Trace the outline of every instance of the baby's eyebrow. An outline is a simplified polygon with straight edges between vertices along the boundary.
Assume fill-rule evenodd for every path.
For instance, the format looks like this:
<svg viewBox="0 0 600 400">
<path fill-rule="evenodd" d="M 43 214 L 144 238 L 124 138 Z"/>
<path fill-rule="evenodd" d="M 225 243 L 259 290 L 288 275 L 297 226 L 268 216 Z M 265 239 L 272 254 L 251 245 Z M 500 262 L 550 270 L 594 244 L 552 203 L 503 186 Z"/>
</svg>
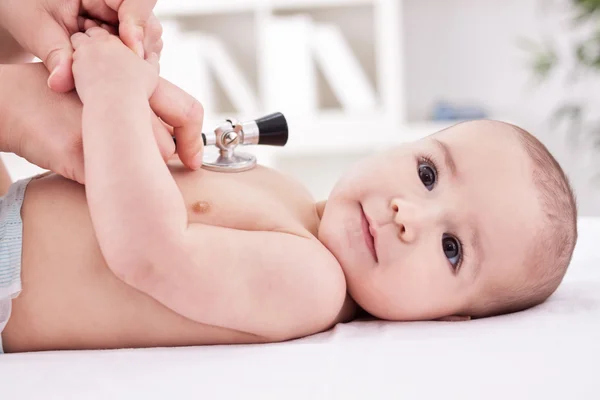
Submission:
<svg viewBox="0 0 600 400">
<path fill-rule="evenodd" d="M 433 141 L 440 149 L 444 155 L 444 162 L 446 167 L 450 172 L 453 178 L 457 173 L 457 169 L 454 157 L 450 148 L 447 144 L 439 140 L 434 138 Z"/>
</svg>

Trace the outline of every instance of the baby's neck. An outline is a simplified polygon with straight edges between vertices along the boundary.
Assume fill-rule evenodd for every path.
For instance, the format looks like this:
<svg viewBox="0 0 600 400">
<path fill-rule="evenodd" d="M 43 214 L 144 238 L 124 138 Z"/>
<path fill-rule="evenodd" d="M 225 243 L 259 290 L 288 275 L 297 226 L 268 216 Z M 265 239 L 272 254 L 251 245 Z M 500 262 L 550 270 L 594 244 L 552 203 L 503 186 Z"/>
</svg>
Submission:
<svg viewBox="0 0 600 400">
<path fill-rule="evenodd" d="M 323 200 L 316 203 L 315 206 L 318 216 L 319 220 L 323 219 L 322 218 L 325 207 L 327 200 Z"/>
</svg>

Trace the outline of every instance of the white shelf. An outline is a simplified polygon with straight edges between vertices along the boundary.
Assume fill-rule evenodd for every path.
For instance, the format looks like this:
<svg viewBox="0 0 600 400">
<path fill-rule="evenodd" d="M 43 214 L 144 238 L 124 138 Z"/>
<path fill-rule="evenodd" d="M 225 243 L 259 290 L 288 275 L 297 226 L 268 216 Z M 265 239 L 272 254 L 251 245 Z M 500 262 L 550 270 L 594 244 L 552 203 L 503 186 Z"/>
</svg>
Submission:
<svg viewBox="0 0 600 400">
<path fill-rule="evenodd" d="M 376 0 L 211 0 L 207 1 L 203 0 L 160 0 L 157 4 L 154 10 L 155 14 L 159 17 L 188 16 L 196 15 L 225 13 L 244 12 L 263 9 L 282 10 L 315 9 L 322 8 L 356 6 L 373 4 Z"/>
<path fill-rule="evenodd" d="M 264 2 L 267 3 L 275 10 L 280 10 L 293 9 L 293 10 L 309 8 L 313 9 L 317 8 L 346 7 L 375 4 L 376 0 L 276 0 L 268 1 Z"/>
<path fill-rule="evenodd" d="M 415 132 L 415 128 L 397 128 L 405 122 L 404 84 L 401 58 L 402 46 L 401 29 L 402 9 L 400 0 L 159 0 L 155 11 L 165 26 L 165 48 L 178 53 L 162 59 L 164 78 L 174 81 L 201 101 L 206 107 L 206 130 L 227 118 L 242 120 L 258 118 L 262 115 L 248 115 L 250 108 L 258 114 L 282 111 L 289 120 L 291 134 L 290 143 L 283 151 L 287 154 L 315 151 L 333 151 L 336 142 L 344 140 L 343 149 L 359 149 L 364 146 L 363 133 L 375 129 L 380 132 L 370 145 L 385 145 L 386 140 L 396 140 L 397 136 L 386 130 L 391 126 L 401 130 L 397 134 L 404 137 L 404 131 Z M 217 41 L 230 56 L 232 69 L 247 82 L 243 87 L 254 96 L 253 107 L 241 106 L 235 88 L 223 86 L 224 73 L 221 61 L 203 45 L 206 38 Z M 287 46 L 272 38 L 288 37 L 286 19 L 299 45 Z M 284 60 L 292 60 L 290 52 L 301 61 L 290 66 Z M 322 33 L 330 41 L 316 42 L 315 38 Z M 345 68 L 345 79 L 337 72 Z M 298 20 L 307 20 L 307 30 L 302 23 Z M 275 77 L 273 71 L 284 71 Z M 326 42 L 329 47 L 317 46 Z"/>
<path fill-rule="evenodd" d="M 397 145 L 418 140 L 454 124 L 456 122 L 418 122 L 397 126 L 393 126 L 377 120 L 353 120 L 352 118 L 330 119 L 325 118 L 317 121 L 307 121 L 303 123 L 290 124 L 289 140 L 285 147 L 255 146 L 240 148 L 240 151 L 248 151 L 257 155 L 260 163 L 269 164 L 276 159 L 293 158 L 307 156 L 319 156 L 353 154 L 364 154 L 379 151 Z M 344 133 L 351 132 L 364 132 L 363 134 L 350 136 Z"/>
<path fill-rule="evenodd" d="M 240 148 L 240 151 L 249 151 L 266 159 L 291 158 L 309 156 L 357 154 L 370 153 L 386 149 L 390 147 L 419 140 L 464 121 L 457 120 L 441 121 L 418 121 L 397 125 L 388 123 L 383 119 L 356 118 L 348 116 L 337 116 L 333 113 L 330 117 L 320 117 L 315 120 L 293 121 L 289 122 L 289 140 L 285 147 L 255 146 Z M 515 123 L 509 118 L 491 118 L 509 123 Z M 347 135 L 350 131 L 354 135 Z"/>
<path fill-rule="evenodd" d="M 167 18 L 184 16 L 205 15 L 224 13 L 249 12 L 256 10 L 256 1 L 236 0 L 208 1 L 198 0 L 162 0 L 157 2 L 154 12 L 157 17 L 162 18 Z"/>
</svg>

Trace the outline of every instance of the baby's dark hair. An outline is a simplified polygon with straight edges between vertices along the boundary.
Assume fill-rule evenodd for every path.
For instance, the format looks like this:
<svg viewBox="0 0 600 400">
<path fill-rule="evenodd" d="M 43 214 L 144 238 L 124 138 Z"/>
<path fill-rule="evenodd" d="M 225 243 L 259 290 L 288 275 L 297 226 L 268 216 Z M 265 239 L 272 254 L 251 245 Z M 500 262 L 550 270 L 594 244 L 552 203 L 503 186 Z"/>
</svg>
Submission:
<svg viewBox="0 0 600 400">
<path fill-rule="evenodd" d="M 570 264 L 577 238 L 577 208 L 575 196 L 567 177 L 559 164 L 544 145 L 535 137 L 521 128 L 509 125 L 515 130 L 524 149 L 530 158 L 533 169 L 532 178 L 536 188 L 543 215 L 541 226 L 525 259 L 526 274 L 517 286 L 496 291 L 496 295 L 479 310 L 474 310 L 472 317 L 484 317 L 521 311 L 543 303 L 558 288 Z"/>
</svg>

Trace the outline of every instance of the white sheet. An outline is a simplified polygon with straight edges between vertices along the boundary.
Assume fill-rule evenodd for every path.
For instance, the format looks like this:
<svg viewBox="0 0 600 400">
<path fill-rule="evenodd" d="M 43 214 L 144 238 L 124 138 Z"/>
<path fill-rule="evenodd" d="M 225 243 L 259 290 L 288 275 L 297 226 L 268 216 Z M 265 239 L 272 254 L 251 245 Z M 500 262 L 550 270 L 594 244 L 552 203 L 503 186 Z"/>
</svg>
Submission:
<svg viewBox="0 0 600 400">
<path fill-rule="evenodd" d="M 218 346 L 198 348 L 154 349 L 84 352 L 38 353 L 0 356 L 0 399 L 98 399 L 261 398 L 287 399 L 294 398 L 379 398 L 492 399 L 599 399 L 600 394 L 600 249 L 597 244 L 600 237 L 600 220 L 582 219 L 580 226 L 580 239 L 572 265 L 563 284 L 550 300 L 537 308 L 516 314 L 462 323 L 423 322 L 417 323 L 357 322 L 339 325 L 331 331 L 285 344 L 245 346 Z"/>
</svg>

